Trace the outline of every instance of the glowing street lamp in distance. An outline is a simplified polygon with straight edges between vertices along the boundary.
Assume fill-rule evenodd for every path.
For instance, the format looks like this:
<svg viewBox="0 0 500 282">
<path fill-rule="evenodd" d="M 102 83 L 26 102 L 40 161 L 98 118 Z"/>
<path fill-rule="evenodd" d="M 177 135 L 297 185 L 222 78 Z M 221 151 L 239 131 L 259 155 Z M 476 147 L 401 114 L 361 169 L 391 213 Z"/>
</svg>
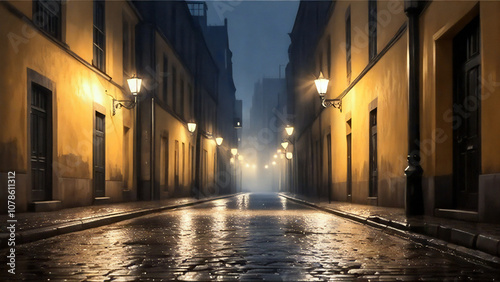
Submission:
<svg viewBox="0 0 500 282">
<path fill-rule="evenodd" d="M 289 142 L 287 141 L 285 141 L 281 143 L 281 146 L 284 147 L 282 148 L 286 150 L 289 144 Z"/>
</svg>

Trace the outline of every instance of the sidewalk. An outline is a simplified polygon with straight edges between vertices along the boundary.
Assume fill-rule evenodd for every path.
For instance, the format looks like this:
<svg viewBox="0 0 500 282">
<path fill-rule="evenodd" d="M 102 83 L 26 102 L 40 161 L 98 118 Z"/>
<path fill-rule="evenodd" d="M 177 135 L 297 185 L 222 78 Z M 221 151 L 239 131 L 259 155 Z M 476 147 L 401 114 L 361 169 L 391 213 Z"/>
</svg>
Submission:
<svg viewBox="0 0 500 282">
<path fill-rule="evenodd" d="M 59 235 L 101 226 L 128 219 L 166 210 L 189 206 L 214 200 L 232 197 L 238 194 L 227 195 L 200 199 L 192 198 L 179 198 L 156 201 L 142 201 L 90 206 L 64 209 L 59 211 L 49 212 L 36 212 L 16 213 L 15 216 L 15 241 L 16 245 L 39 240 Z M 13 220 L 6 215 L 0 215 L 0 248 L 5 248 L 10 235 L 9 229 L 7 231 L 8 220 Z"/>
<path fill-rule="evenodd" d="M 437 248 L 444 251 L 450 251 L 456 254 L 491 265 L 500 266 L 500 224 L 476 223 L 428 216 L 406 217 L 404 209 L 355 204 L 344 202 L 315 202 L 308 200 L 301 196 L 288 193 L 280 193 L 280 195 L 294 201 L 352 220 L 381 229 L 387 232 L 405 237 L 414 241 Z"/>
</svg>

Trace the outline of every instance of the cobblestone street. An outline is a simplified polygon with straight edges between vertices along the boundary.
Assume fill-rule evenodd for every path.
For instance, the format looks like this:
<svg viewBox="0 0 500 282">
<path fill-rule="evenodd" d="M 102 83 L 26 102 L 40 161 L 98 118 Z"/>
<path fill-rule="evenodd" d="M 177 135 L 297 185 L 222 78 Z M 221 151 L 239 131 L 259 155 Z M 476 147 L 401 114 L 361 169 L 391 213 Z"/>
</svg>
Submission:
<svg viewBox="0 0 500 282">
<path fill-rule="evenodd" d="M 150 215 L 113 224 L 18 246 L 16 250 L 16 274 L 12 275 L 7 272 L 6 258 L 7 250 L 2 250 L 1 265 L 1 281 L 23 279 L 34 280 L 129 281 L 157 281 L 184 280 L 188 281 L 267 280 L 283 281 L 326 280 L 416 280 L 492 280 L 500 278 L 500 271 L 473 263 L 342 218 L 297 204 L 273 194 L 245 194 L 234 197 Z"/>
</svg>

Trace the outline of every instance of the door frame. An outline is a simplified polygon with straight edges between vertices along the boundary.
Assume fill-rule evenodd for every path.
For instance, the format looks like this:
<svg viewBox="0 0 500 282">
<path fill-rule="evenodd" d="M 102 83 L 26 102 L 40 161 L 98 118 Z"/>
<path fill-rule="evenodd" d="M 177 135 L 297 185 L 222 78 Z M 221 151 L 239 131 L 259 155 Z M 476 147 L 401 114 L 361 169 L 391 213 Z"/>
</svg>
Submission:
<svg viewBox="0 0 500 282">
<path fill-rule="evenodd" d="M 376 107 L 369 111 L 369 197 L 378 198 L 378 111 Z M 375 134 L 375 140 L 372 138 Z"/>
<path fill-rule="evenodd" d="M 105 121 L 104 126 L 104 156 L 105 160 L 104 165 L 104 190 L 106 194 L 106 188 L 105 189 L 106 183 L 106 125 L 107 127 L 106 119 L 107 115 L 106 114 L 106 108 L 98 103 L 94 102 L 92 116 L 93 120 L 93 124 L 91 132 L 92 144 L 92 167 L 91 165 L 92 173 L 92 200 L 94 203 L 96 198 L 95 187 L 94 164 L 94 143 L 96 123 L 96 113 L 98 113 L 104 116 Z M 105 193 L 104 197 L 106 197 Z"/>
<path fill-rule="evenodd" d="M 54 188 L 54 183 L 57 183 L 56 178 L 58 174 L 57 166 L 53 167 L 56 159 L 57 137 L 57 128 L 56 124 L 57 116 L 57 95 L 56 86 L 53 81 L 39 73 L 31 69 L 27 68 L 27 73 L 26 112 L 26 122 L 25 126 L 27 135 L 26 145 L 27 159 L 27 179 L 26 194 L 27 203 L 32 203 L 33 201 L 31 186 L 32 188 L 31 159 L 29 155 L 31 155 L 31 128 L 30 124 L 31 120 L 31 111 L 32 87 L 34 83 L 46 89 L 50 92 L 48 99 L 48 105 L 50 108 L 47 114 L 47 120 L 49 121 L 49 125 L 47 136 L 51 137 L 50 138 L 47 143 L 47 156 L 49 157 L 47 169 L 47 181 L 48 189 L 50 189 L 50 200 L 58 198 L 58 190 Z"/>
<path fill-rule="evenodd" d="M 479 60 L 478 64 L 473 66 L 478 67 L 478 74 L 479 78 L 478 87 L 478 98 L 476 101 L 477 109 L 474 110 L 477 112 L 477 137 L 475 150 L 477 151 L 474 161 L 477 165 L 477 176 L 475 180 L 476 192 L 474 193 L 467 191 L 467 176 L 461 176 L 460 170 L 456 167 L 459 165 L 459 155 L 464 152 L 458 148 L 457 134 L 460 129 L 467 131 L 466 135 L 469 135 L 470 129 L 459 127 L 452 130 L 453 134 L 452 171 L 453 203 L 454 207 L 460 209 L 471 209 L 477 211 L 479 203 L 479 177 L 481 173 L 481 77 L 482 73 L 481 32 L 480 18 L 478 14 L 470 20 L 452 39 L 452 45 L 453 55 L 452 59 L 453 67 L 453 92 L 452 96 L 453 110 L 453 117 L 455 118 L 457 114 L 455 105 L 459 106 L 461 111 L 468 115 L 472 112 L 465 107 L 461 107 L 465 104 L 461 100 L 468 100 L 469 96 L 465 82 L 468 80 L 464 75 L 464 67 L 471 61 L 466 58 L 465 61 L 457 60 L 455 53 L 458 48 L 455 47 L 455 39 L 465 31 L 472 28 L 471 25 L 476 23 L 479 30 L 479 36 L 477 50 L 478 54 L 472 60 Z M 457 182 L 463 182 L 465 186 L 465 191 L 460 191 Z M 467 121 L 459 111 L 458 114 L 463 126 Z M 463 204 L 468 201 L 473 199 L 475 202 L 471 204 Z M 468 49 L 469 42 L 465 42 L 465 46 L 461 47 Z M 468 146 L 466 144 L 461 146 Z"/>
</svg>

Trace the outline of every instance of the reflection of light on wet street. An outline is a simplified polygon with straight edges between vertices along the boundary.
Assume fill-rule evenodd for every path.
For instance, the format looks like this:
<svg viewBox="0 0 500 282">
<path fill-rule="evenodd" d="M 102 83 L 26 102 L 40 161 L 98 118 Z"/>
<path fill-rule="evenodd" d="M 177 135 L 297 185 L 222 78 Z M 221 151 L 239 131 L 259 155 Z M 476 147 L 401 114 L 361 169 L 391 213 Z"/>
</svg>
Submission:
<svg viewBox="0 0 500 282">
<path fill-rule="evenodd" d="M 43 279 L 62 280 L 192 280 L 202 281 L 213 280 L 284 280 L 293 281 L 343 279 L 351 280 L 356 278 L 382 280 L 461 280 L 471 278 L 479 280 L 491 280 L 500 275 L 498 270 L 475 265 L 459 259 L 360 224 L 291 202 L 274 194 L 244 194 L 235 197 L 149 215 L 102 227 L 60 236 L 18 247 L 18 268 L 21 278 L 39 280 Z"/>
<path fill-rule="evenodd" d="M 195 236 L 195 230 L 193 230 L 194 227 L 192 222 L 193 218 L 192 212 L 188 210 L 184 210 L 184 212 L 182 212 L 177 216 L 178 220 L 178 224 L 179 232 L 177 236 L 178 244 L 177 248 L 173 248 L 181 259 L 192 257 L 194 255 L 193 251 L 193 239 Z M 167 225 L 166 228 L 170 228 Z"/>
<path fill-rule="evenodd" d="M 283 210 L 286 210 L 287 205 L 287 201 L 284 197 L 280 197 L 280 200 L 282 207 Z"/>
</svg>

